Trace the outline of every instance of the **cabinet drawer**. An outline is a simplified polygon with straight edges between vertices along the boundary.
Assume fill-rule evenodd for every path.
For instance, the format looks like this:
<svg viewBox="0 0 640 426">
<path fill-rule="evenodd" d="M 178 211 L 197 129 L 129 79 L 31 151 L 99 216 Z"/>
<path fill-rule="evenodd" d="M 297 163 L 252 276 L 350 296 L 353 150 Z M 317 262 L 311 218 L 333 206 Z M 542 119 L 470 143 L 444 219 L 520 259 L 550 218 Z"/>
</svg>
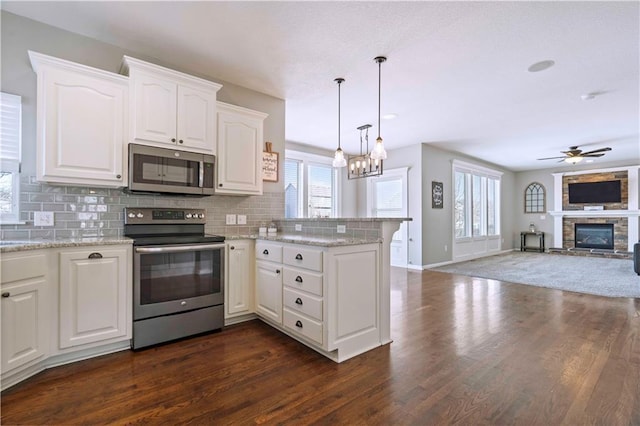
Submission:
<svg viewBox="0 0 640 426">
<path fill-rule="evenodd" d="M 284 311 L 283 320 L 284 326 L 300 335 L 305 337 L 321 345 L 323 342 L 323 327 L 322 323 L 298 314 L 285 308 Z"/>
<path fill-rule="evenodd" d="M 285 264 L 317 271 L 322 273 L 322 251 L 294 246 L 285 246 L 283 249 L 283 263 Z"/>
<path fill-rule="evenodd" d="M 284 285 L 300 290 L 308 292 L 319 296 L 323 296 L 323 275 L 316 273 L 284 267 L 283 281 Z"/>
<path fill-rule="evenodd" d="M 268 243 L 256 242 L 256 260 L 266 260 L 274 262 L 281 263 L 282 261 L 282 246 L 280 245 Z"/>
<path fill-rule="evenodd" d="M 304 314 L 322 322 L 323 317 L 322 304 L 323 302 L 321 298 L 301 293 L 285 287 L 284 289 L 283 298 L 285 307 Z"/>
<path fill-rule="evenodd" d="M 7 258 L 8 256 L 4 255 L 1 264 L 1 276 L 0 281 L 4 284 L 26 279 L 44 276 L 46 272 L 47 264 L 45 254 L 39 254 L 37 255 L 29 255 Z"/>
</svg>

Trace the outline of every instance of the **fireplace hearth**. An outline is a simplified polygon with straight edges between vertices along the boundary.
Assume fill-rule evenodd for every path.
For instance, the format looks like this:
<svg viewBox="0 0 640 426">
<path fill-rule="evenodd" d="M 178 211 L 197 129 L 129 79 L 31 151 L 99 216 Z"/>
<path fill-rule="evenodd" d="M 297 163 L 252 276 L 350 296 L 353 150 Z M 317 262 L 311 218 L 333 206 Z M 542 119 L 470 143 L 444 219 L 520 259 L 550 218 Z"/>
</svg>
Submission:
<svg viewBox="0 0 640 426">
<path fill-rule="evenodd" d="M 605 223 L 575 223 L 575 248 L 605 249 L 614 250 L 614 225 Z"/>
</svg>

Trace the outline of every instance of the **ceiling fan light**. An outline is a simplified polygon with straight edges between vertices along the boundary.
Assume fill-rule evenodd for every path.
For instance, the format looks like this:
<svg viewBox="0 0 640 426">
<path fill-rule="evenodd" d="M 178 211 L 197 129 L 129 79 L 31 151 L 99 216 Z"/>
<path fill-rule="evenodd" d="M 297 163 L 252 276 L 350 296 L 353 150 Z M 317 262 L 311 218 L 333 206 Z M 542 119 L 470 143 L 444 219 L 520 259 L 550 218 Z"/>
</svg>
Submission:
<svg viewBox="0 0 640 426">
<path fill-rule="evenodd" d="M 564 161 L 570 164 L 576 164 L 582 161 L 584 157 L 580 156 L 571 156 L 573 157 L 568 157 L 564 159 Z"/>
</svg>

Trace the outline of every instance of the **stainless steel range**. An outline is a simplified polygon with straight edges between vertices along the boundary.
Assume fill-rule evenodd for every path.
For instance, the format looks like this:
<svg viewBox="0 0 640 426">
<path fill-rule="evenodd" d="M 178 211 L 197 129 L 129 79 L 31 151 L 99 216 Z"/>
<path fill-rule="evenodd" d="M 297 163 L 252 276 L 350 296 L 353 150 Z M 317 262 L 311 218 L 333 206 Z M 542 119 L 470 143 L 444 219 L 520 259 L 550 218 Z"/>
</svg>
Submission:
<svg viewBox="0 0 640 426">
<path fill-rule="evenodd" d="M 205 209 L 125 208 L 125 218 L 124 235 L 134 239 L 133 280 L 133 336 L 131 347 L 136 349 L 192 335 L 222 328 L 224 321 L 224 237 L 204 234 Z"/>
</svg>

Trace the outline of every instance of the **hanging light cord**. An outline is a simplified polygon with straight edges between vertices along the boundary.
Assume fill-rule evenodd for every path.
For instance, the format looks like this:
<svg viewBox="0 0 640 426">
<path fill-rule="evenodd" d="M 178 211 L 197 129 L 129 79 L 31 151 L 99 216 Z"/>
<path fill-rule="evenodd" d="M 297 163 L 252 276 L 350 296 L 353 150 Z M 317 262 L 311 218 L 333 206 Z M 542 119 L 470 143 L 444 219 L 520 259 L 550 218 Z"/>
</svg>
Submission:
<svg viewBox="0 0 640 426">
<path fill-rule="evenodd" d="M 381 63 L 385 60 L 381 57 L 376 58 L 379 66 L 379 70 L 378 99 L 378 139 L 380 139 L 380 125 L 381 119 L 380 121 L 381 113 Z"/>
<path fill-rule="evenodd" d="M 341 137 L 340 133 L 341 123 L 341 111 L 340 107 L 341 103 L 341 85 L 342 81 L 341 79 L 337 79 L 338 85 L 338 149 L 341 149 Z"/>
</svg>

